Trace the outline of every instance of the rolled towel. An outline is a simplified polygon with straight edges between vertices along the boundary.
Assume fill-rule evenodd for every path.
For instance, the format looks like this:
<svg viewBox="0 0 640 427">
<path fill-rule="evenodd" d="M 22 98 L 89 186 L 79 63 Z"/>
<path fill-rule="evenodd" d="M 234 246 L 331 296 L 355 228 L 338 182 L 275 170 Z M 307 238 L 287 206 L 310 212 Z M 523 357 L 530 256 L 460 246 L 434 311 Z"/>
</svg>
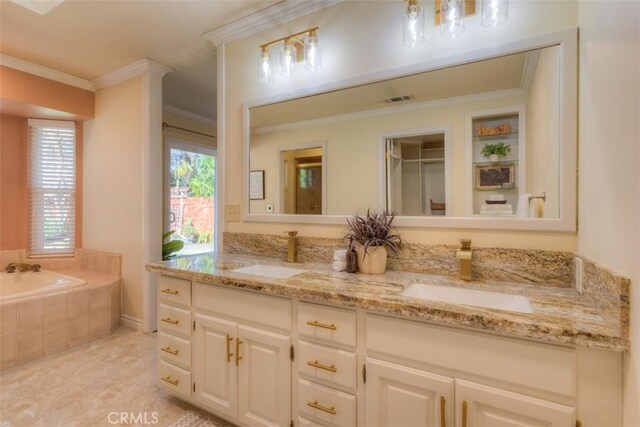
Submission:
<svg viewBox="0 0 640 427">
<path fill-rule="evenodd" d="M 529 216 L 529 204 L 530 198 L 532 195 L 531 193 L 527 193 L 519 196 L 517 210 L 517 216 L 521 218 L 528 218 Z"/>
<path fill-rule="evenodd" d="M 344 249 L 334 250 L 334 256 L 333 260 L 339 262 L 346 262 L 346 256 L 347 250 Z"/>
<path fill-rule="evenodd" d="M 347 262 L 335 261 L 332 264 L 332 269 L 337 272 L 345 271 L 347 268 Z"/>
</svg>

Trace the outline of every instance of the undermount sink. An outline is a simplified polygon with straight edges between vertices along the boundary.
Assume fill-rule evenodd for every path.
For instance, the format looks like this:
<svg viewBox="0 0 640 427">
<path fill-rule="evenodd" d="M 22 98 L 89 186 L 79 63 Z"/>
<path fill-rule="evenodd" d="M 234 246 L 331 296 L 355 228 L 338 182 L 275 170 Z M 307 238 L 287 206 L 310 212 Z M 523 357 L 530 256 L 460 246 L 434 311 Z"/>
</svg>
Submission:
<svg viewBox="0 0 640 427">
<path fill-rule="evenodd" d="M 416 284 L 406 286 L 402 294 L 404 296 L 438 302 L 467 305 L 485 308 L 503 310 L 524 313 L 532 313 L 529 298 L 524 296 L 507 294 L 495 292 L 445 286 L 422 284 Z"/>
<path fill-rule="evenodd" d="M 278 279 L 285 279 L 307 272 L 305 270 L 287 267 L 268 265 L 257 264 L 249 266 L 230 270 L 234 272 Z"/>
</svg>

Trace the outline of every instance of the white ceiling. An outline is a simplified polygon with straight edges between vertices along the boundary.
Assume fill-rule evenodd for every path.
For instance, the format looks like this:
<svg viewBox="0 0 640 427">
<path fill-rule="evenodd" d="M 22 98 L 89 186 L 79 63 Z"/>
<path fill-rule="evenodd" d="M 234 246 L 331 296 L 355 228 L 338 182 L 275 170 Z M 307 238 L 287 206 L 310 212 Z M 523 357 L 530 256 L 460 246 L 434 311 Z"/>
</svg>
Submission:
<svg viewBox="0 0 640 427">
<path fill-rule="evenodd" d="M 277 3 L 282 0 L 234 0 L 230 1 L 214 0 L 181 0 L 159 1 L 127 0 L 67 0 L 45 15 L 41 15 L 8 1 L 0 1 L 0 50 L 6 54 L 79 77 L 90 80 L 135 62 L 145 57 L 176 69 L 183 69 L 212 59 L 214 48 L 201 34 Z"/>
</svg>

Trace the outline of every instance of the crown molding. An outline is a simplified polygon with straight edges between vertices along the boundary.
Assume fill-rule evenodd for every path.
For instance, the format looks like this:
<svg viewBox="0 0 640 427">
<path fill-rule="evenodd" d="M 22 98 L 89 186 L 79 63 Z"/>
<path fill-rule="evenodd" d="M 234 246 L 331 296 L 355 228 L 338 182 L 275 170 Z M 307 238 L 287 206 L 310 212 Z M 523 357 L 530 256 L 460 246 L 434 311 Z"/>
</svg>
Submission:
<svg viewBox="0 0 640 427">
<path fill-rule="evenodd" d="M 527 93 L 530 91 L 538 61 L 540 52 L 539 50 L 534 50 L 526 53 L 523 68 L 520 87 Z"/>
<path fill-rule="evenodd" d="M 146 73 L 149 73 L 161 77 L 173 69 L 146 58 L 126 66 L 103 75 L 91 81 L 95 90 L 99 90 L 111 86 L 115 85 L 139 75 Z"/>
<path fill-rule="evenodd" d="M 212 126 L 217 126 L 217 120 L 206 117 L 168 104 L 163 104 L 163 111 L 183 118 L 204 124 Z"/>
<path fill-rule="evenodd" d="M 204 34 L 203 37 L 210 41 L 216 46 L 234 41 L 240 39 L 283 23 L 341 2 L 343 0 L 314 0 L 298 1 L 286 0 L 217 28 Z"/>
<path fill-rule="evenodd" d="M 0 65 L 40 77 L 86 90 L 91 91 L 95 91 L 94 87 L 91 81 L 62 72 L 40 65 L 4 54 L 0 54 Z"/>
</svg>

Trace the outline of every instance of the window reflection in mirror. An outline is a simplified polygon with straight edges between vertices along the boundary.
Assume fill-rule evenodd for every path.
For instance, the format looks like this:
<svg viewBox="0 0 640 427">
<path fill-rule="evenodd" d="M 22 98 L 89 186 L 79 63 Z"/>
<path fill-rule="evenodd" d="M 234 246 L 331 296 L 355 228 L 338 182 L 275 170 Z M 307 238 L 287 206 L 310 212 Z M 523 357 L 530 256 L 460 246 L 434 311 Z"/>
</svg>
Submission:
<svg viewBox="0 0 640 427">
<path fill-rule="evenodd" d="M 372 208 L 386 208 L 400 216 L 421 217 L 466 217 L 560 218 L 562 103 L 560 46 L 551 46 L 378 82 L 250 108 L 250 168 L 266 170 L 265 201 L 250 201 L 250 214 L 267 214 L 267 206 L 274 205 L 276 214 L 327 215 L 351 215 Z M 320 146 L 312 141 L 324 141 L 320 156 L 303 152 Z M 492 154 L 497 144 L 508 146 L 507 150 Z M 547 198 L 528 198 L 544 193 Z"/>
</svg>

